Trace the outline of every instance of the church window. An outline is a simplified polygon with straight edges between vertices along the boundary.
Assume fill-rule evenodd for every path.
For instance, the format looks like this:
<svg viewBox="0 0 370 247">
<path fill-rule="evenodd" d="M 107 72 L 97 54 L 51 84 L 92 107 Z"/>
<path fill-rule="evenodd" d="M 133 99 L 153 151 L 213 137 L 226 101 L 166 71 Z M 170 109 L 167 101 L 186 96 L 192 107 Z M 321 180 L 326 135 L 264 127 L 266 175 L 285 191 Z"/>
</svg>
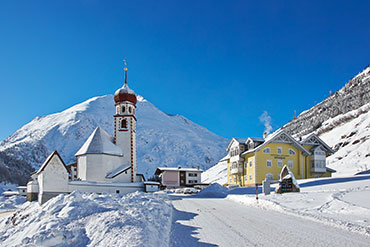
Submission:
<svg viewBox="0 0 370 247">
<path fill-rule="evenodd" d="M 121 127 L 122 129 L 126 129 L 127 127 L 127 120 L 126 119 L 122 119 L 121 122 Z"/>
<path fill-rule="evenodd" d="M 129 113 L 132 113 L 132 107 L 129 107 Z"/>
<path fill-rule="evenodd" d="M 124 114 L 125 112 L 125 106 L 122 106 L 121 109 L 121 114 Z"/>
</svg>

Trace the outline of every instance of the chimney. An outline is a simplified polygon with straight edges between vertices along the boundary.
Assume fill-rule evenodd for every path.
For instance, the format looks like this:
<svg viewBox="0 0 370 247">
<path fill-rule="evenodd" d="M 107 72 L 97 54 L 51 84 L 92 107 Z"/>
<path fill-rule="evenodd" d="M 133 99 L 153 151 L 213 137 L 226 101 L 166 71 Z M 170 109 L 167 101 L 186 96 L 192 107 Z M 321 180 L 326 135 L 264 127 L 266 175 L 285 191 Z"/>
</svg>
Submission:
<svg viewBox="0 0 370 247">
<path fill-rule="evenodd" d="M 263 138 L 266 139 L 267 135 L 267 131 L 266 130 L 263 134 Z"/>
</svg>

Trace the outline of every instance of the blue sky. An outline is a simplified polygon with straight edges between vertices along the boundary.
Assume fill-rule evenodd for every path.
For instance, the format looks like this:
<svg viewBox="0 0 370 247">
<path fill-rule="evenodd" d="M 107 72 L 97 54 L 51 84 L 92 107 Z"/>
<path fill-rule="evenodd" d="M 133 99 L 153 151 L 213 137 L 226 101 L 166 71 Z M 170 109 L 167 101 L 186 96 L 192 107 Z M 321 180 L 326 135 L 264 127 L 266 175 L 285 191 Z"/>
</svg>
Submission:
<svg viewBox="0 0 370 247">
<path fill-rule="evenodd" d="M 87 1 L 0 1 L 0 116 L 0 140 L 5 138 L 35 117 L 61 111 L 94 96 L 111 94 L 123 84 L 122 58 L 127 58 L 129 69 L 129 86 L 166 113 L 181 114 L 221 136 L 232 137 L 261 136 L 265 128 L 258 118 L 266 110 L 271 117 L 273 129 L 277 128 L 292 119 L 295 110 L 302 112 L 327 97 L 330 92 L 338 89 L 370 63 L 369 1 Z"/>
</svg>

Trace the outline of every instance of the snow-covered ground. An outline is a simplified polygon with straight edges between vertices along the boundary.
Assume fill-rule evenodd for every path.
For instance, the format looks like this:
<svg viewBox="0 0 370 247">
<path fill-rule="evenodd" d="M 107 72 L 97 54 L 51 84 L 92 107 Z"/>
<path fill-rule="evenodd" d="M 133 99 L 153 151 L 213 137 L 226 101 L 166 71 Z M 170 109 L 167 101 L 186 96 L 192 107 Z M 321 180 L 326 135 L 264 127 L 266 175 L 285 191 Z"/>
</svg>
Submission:
<svg viewBox="0 0 370 247">
<path fill-rule="evenodd" d="M 217 183 L 222 185 L 227 183 L 227 163 L 225 162 L 220 162 L 215 165 L 204 172 L 202 174 L 202 182 L 205 183 Z"/>
<path fill-rule="evenodd" d="M 273 210 L 265 210 L 261 208 L 242 205 L 242 204 L 223 198 L 207 198 L 170 196 L 173 198 L 174 211 L 173 216 L 173 222 L 170 243 L 170 247 L 197 246 L 205 246 L 209 247 L 218 246 L 231 246 L 235 247 L 256 246 L 285 246 L 289 247 L 304 246 L 321 246 L 326 247 L 331 246 L 335 247 L 346 246 L 369 246 L 370 240 L 369 236 L 341 229 L 303 218 L 281 213 Z"/>
<path fill-rule="evenodd" d="M 370 175 L 363 175 L 354 177 L 332 178 L 298 180 L 302 191 L 298 193 L 274 194 L 266 195 L 260 194 L 257 202 L 254 194 L 246 195 L 242 193 L 254 193 L 254 188 L 242 189 L 231 190 L 226 198 L 249 206 L 270 210 L 278 211 L 286 214 L 290 214 L 342 228 L 370 236 Z"/>
<path fill-rule="evenodd" d="M 26 197 L 21 196 L 17 196 L 15 195 L 8 198 L 0 195 L 0 214 L 6 212 L 15 210 L 22 205 L 26 201 Z"/>
<path fill-rule="evenodd" d="M 122 197 L 115 195 L 82 194 L 78 192 L 74 192 L 68 195 L 59 195 L 41 206 L 36 202 L 26 202 L 12 215 L 0 218 L 0 246 L 7 246 L 130 246 L 168 246 L 172 215 L 172 207 L 165 193 L 148 194 L 140 192 L 133 193 Z"/>
<path fill-rule="evenodd" d="M 317 131 L 323 131 L 326 129 L 331 129 L 319 136 L 332 147 L 339 150 L 327 158 L 327 165 L 338 171 L 332 175 L 335 176 L 349 176 L 362 171 L 370 170 L 370 103 L 358 109 L 325 121 L 322 127 Z M 351 119 L 348 121 L 344 121 L 347 119 Z"/>
</svg>

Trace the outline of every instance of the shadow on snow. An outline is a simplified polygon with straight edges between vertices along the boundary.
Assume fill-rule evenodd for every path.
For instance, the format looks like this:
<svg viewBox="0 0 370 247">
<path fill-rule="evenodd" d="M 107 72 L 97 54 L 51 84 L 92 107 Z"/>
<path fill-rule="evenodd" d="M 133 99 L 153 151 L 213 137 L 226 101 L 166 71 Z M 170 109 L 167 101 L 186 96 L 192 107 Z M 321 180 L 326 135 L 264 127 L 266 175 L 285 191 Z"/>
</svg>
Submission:
<svg viewBox="0 0 370 247">
<path fill-rule="evenodd" d="M 170 246 L 173 247 L 194 246 L 207 247 L 213 247 L 218 245 L 201 242 L 200 243 L 198 238 L 191 236 L 197 233 L 196 232 L 199 227 L 187 226 L 178 221 L 189 221 L 199 214 L 184 211 L 180 211 L 173 207 L 173 216 L 171 232 L 170 239 Z M 178 200 L 183 200 L 177 196 L 171 196 L 171 199 Z"/>
</svg>

